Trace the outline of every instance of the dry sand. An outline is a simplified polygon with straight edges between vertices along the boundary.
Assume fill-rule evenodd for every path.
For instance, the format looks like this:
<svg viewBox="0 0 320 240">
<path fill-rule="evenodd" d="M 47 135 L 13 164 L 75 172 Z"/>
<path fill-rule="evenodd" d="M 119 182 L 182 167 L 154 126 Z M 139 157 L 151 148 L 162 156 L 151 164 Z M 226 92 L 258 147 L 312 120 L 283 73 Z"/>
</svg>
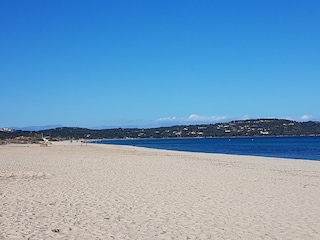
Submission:
<svg viewBox="0 0 320 240">
<path fill-rule="evenodd" d="M 0 239 L 161 239 L 320 239 L 320 161 L 291 160 L 215 154 L 189 153 L 146 149 L 123 146 L 97 145 L 80 146 L 80 143 L 68 143 L 62 142 L 44 148 L 37 145 L 12 145 L 0 146 Z"/>
</svg>

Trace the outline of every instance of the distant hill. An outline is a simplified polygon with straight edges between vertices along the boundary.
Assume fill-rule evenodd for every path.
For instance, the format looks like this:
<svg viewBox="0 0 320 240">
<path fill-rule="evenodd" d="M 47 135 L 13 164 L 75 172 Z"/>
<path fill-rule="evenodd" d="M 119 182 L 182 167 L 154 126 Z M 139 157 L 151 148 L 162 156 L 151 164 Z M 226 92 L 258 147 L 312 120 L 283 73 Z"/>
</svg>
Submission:
<svg viewBox="0 0 320 240">
<path fill-rule="evenodd" d="M 39 131 L 43 130 L 52 129 L 60 127 L 64 127 L 61 125 L 46 125 L 44 126 L 33 126 L 21 127 L 23 128 L 19 127 L 10 127 L 10 129 L 18 130 L 27 131 Z"/>
<path fill-rule="evenodd" d="M 204 138 L 217 137 L 242 137 L 265 136 L 320 136 L 320 122 L 315 122 L 311 121 L 307 122 L 300 122 L 283 119 L 254 119 L 250 120 L 239 120 L 226 123 L 207 124 L 197 125 L 186 125 L 166 127 L 150 128 L 125 128 L 103 129 L 100 130 L 74 127 L 61 127 L 37 131 L 24 131 L 20 130 L 8 131 L 0 131 L 0 139 L 23 139 L 24 141 L 41 140 L 43 135 L 44 136 L 52 140 L 81 139 L 116 139 L 139 138 L 187 138 L 200 137 Z"/>
</svg>

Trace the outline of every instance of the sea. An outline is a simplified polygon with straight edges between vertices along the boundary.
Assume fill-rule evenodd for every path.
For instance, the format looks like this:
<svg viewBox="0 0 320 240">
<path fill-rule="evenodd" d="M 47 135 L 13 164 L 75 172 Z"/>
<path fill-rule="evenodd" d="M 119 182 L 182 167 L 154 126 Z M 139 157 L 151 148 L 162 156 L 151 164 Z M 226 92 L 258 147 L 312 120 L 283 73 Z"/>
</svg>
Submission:
<svg viewBox="0 0 320 240">
<path fill-rule="evenodd" d="M 94 141 L 95 143 L 106 144 L 126 145 L 149 148 L 170 150 L 194 152 L 213 153 L 244 155 L 269 157 L 284 158 L 307 160 L 313 160 L 320 161 L 320 136 L 304 136 L 302 137 L 245 137 L 223 138 L 197 138 L 151 139 L 136 139 L 114 140 L 102 140 Z"/>
</svg>

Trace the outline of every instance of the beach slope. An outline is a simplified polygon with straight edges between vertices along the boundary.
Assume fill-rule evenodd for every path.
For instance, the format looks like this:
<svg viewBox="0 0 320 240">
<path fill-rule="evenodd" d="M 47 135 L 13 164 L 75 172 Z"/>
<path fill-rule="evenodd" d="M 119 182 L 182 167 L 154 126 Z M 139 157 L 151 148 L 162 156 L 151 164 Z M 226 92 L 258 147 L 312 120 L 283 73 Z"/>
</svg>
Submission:
<svg viewBox="0 0 320 240">
<path fill-rule="evenodd" d="M 44 147 L 37 145 L 10 145 L 0 146 L 0 239 L 166 239 L 320 239 L 320 162 L 311 161 L 228 155 L 180 152 L 148 149 L 125 146 L 101 145 L 90 144 L 83 146 L 76 142 L 72 143 L 63 142 Z"/>
</svg>

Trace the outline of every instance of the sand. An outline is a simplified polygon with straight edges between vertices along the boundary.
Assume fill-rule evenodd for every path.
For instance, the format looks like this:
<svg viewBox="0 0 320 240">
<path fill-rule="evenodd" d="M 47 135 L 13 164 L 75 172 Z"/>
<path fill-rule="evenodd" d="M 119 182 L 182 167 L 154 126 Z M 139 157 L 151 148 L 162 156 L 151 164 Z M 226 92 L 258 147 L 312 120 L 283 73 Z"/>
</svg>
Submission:
<svg viewBox="0 0 320 240">
<path fill-rule="evenodd" d="M 97 145 L 80 146 L 78 142 L 70 143 L 63 142 L 44 147 L 37 145 L 12 145 L 0 146 L 0 239 L 166 239 L 320 239 L 320 162 L 315 161 L 280 159 L 216 154 L 191 153 L 139 148 L 125 146 Z"/>
</svg>

